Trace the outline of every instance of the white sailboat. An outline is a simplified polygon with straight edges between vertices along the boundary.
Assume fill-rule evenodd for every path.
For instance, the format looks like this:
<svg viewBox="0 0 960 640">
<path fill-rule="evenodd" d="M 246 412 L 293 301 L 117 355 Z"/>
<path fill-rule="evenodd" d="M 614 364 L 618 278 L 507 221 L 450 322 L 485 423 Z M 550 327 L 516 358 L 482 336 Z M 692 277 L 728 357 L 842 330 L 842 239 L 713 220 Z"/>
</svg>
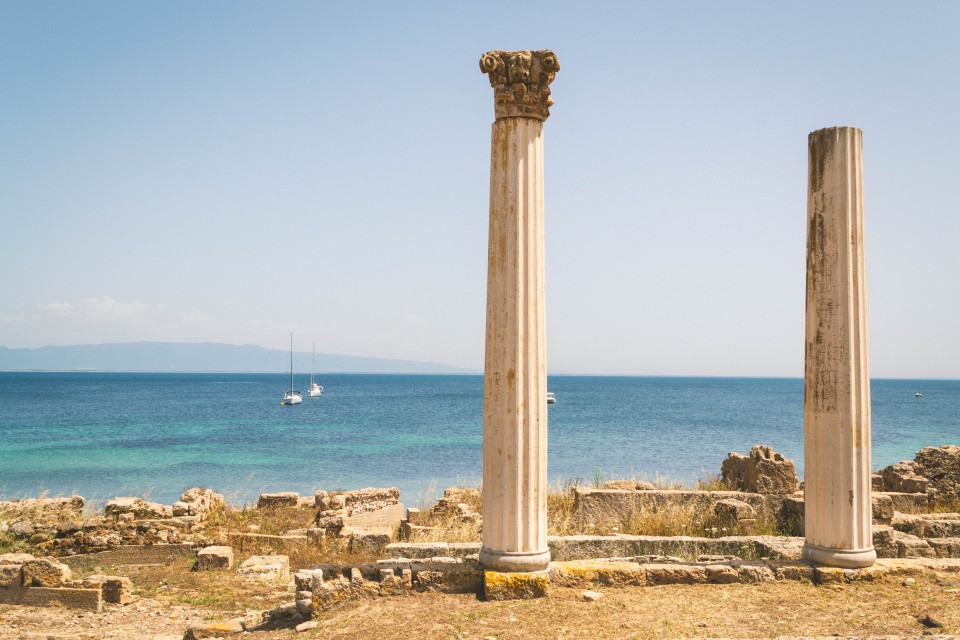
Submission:
<svg viewBox="0 0 960 640">
<path fill-rule="evenodd" d="M 292 334 L 291 332 L 290 343 L 290 386 L 288 391 L 284 395 L 281 405 L 294 405 L 302 403 L 302 397 L 301 393 L 293 388 L 293 351 Z"/>
<path fill-rule="evenodd" d="M 315 373 L 315 342 L 313 346 L 312 365 L 310 382 L 310 386 L 307 393 L 308 397 L 315 397 L 322 396 L 324 391 L 323 386 L 317 384 L 314 379 Z"/>
</svg>

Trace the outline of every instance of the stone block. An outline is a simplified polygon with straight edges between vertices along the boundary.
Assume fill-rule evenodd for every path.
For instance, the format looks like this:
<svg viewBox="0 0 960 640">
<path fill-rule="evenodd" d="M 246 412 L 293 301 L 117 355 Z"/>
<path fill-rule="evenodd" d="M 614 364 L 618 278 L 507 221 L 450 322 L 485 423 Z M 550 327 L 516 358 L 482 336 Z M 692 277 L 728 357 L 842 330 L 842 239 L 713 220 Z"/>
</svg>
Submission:
<svg viewBox="0 0 960 640">
<path fill-rule="evenodd" d="M 672 584 L 702 584 L 708 582 L 706 567 L 693 565 L 667 564 L 648 564 L 646 568 L 648 585 L 653 586 Z"/>
<path fill-rule="evenodd" d="M 224 636 L 244 633 L 244 626 L 242 617 L 226 621 L 209 623 L 195 623 L 189 625 L 184 636 L 184 640 L 201 640 L 215 638 L 221 638 Z"/>
<path fill-rule="evenodd" d="M 893 520 L 895 511 L 893 501 L 888 495 L 874 493 L 871 496 L 873 524 L 890 525 Z"/>
<path fill-rule="evenodd" d="M 890 524 L 897 531 L 906 534 L 919 537 L 925 537 L 927 534 L 928 521 L 920 515 L 896 513 Z"/>
<path fill-rule="evenodd" d="M 289 557 L 284 555 L 268 555 L 266 556 L 252 556 L 243 562 L 237 572 L 240 577 L 266 582 L 267 581 L 285 582 L 289 580 Z"/>
<path fill-rule="evenodd" d="M 19 605 L 44 607 L 53 606 L 60 606 L 70 609 L 90 611 L 100 614 L 103 604 L 103 595 L 101 589 L 65 588 L 31 587 L 22 590 L 20 594 Z"/>
<path fill-rule="evenodd" d="M 438 556 L 448 555 L 449 548 L 448 543 L 442 542 L 399 542 L 390 544 L 384 549 L 384 553 L 391 558 L 422 559 Z"/>
<path fill-rule="evenodd" d="M 739 573 L 734 567 L 726 564 L 718 564 L 714 565 L 707 565 L 705 569 L 708 582 L 712 584 L 730 584 L 740 582 Z"/>
<path fill-rule="evenodd" d="M 803 496 L 788 496 L 784 500 L 780 511 L 778 515 L 779 526 L 793 536 L 805 536 L 805 501 Z"/>
<path fill-rule="evenodd" d="M 22 570 L 23 586 L 30 587 L 45 587 L 54 588 L 63 586 L 71 577 L 71 571 L 68 566 L 50 558 L 37 558 L 23 563 Z"/>
<path fill-rule="evenodd" d="M 314 569 L 312 570 L 300 570 L 293 574 L 295 589 L 297 591 L 312 591 L 316 580 L 322 581 L 323 577 L 323 571 L 320 569 Z"/>
<path fill-rule="evenodd" d="M 932 538 L 947 538 L 960 537 L 960 520 L 939 519 L 934 515 L 926 516 L 925 537 Z"/>
<path fill-rule="evenodd" d="M 823 585 L 842 584 L 846 581 L 844 575 L 846 570 L 841 568 L 829 567 L 814 567 L 814 583 L 818 585 Z"/>
<path fill-rule="evenodd" d="M 899 513 L 908 514 L 918 514 L 926 512 L 928 509 L 929 500 L 926 494 L 919 494 L 891 492 L 886 492 L 885 495 L 889 496 L 893 502 L 895 511 Z"/>
<path fill-rule="evenodd" d="M 874 493 L 884 491 L 884 480 L 882 474 L 876 473 L 871 475 L 871 488 Z"/>
<path fill-rule="evenodd" d="M 936 552 L 926 541 L 915 536 L 904 534 L 896 535 L 897 557 L 902 558 L 927 557 L 936 557 Z"/>
<path fill-rule="evenodd" d="M 380 572 L 380 595 L 386 596 L 399 595 L 403 595 L 412 592 L 412 571 L 409 569 L 403 569 L 399 576 L 394 570 L 388 569 L 382 569 Z"/>
<path fill-rule="evenodd" d="M 944 558 L 960 558 L 960 537 L 952 537 L 948 538 L 933 538 L 926 541 L 934 551 L 937 557 Z"/>
<path fill-rule="evenodd" d="M 483 571 L 485 600 L 496 601 L 539 598 L 548 596 L 550 580 L 548 570 L 534 572 L 511 572 Z"/>
<path fill-rule="evenodd" d="M 873 527 L 872 534 L 872 539 L 873 545 L 878 557 L 885 558 L 893 558 L 898 557 L 898 551 L 895 533 L 892 527 L 888 526 L 880 526 L 878 525 Z"/>
<path fill-rule="evenodd" d="M 418 591 L 450 593 L 473 593 L 478 594 L 482 592 L 484 579 L 483 572 L 479 566 L 474 564 L 467 565 L 454 562 L 445 564 L 435 563 L 429 565 L 413 566 L 412 577 L 414 588 Z"/>
<path fill-rule="evenodd" d="M 133 584 L 129 577 L 101 575 L 93 575 L 78 581 L 74 581 L 74 585 L 87 589 L 100 589 L 103 594 L 103 600 L 108 603 L 125 605 L 136 601 L 138 597 L 133 595 Z"/>
<path fill-rule="evenodd" d="M 343 516 L 339 514 L 331 515 L 324 515 L 330 512 L 320 512 L 315 519 L 315 523 L 318 528 L 327 529 L 331 529 L 335 531 L 340 531 L 345 525 Z"/>
<path fill-rule="evenodd" d="M 751 505 L 743 501 L 735 499 L 724 499 L 717 502 L 714 506 L 714 513 L 720 518 L 731 521 L 755 520 L 757 516 L 757 512 Z"/>
<path fill-rule="evenodd" d="M 159 544 L 126 545 L 106 551 L 72 556 L 66 556 L 59 559 L 75 568 L 93 563 L 103 566 L 110 565 L 122 565 L 133 564 L 138 565 L 161 564 L 168 564 L 186 556 L 193 556 L 196 552 L 194 546 L 189 543 L 172 543 L 168 544 L 158 543 Z"/>
<path fill-rule="evenodd" d="M 300 495 L 294 492 L 279 492 L 277 493 L 265 493 L 258 496 L 257 508 L 262 509 L 286 507 L 298 507 Z"/>
<path fill-rule="evenodd" d="M 815 571 L 813 567 L 808 565 L 782 565 L 776 567 L 775 572 L 777 579 L 799 581 L 813 582 L 815 577 Z"/>
<path fill-rule="evenodd" d="M 235 561 L 234 550 L 229 546 L 208 546 L 198 552 L 195 566 L 195 570 L 199 571 L 216 570 L 227 570 L 232 569 Z"/>
<path fill-rule="evenodd" d="M 17 587 L 22 585 L 22 564 L 0 564 L 0 587 Z"/>
<path fill-rule="evenodd" d="M 736 567 L 740 583 L 748 584 L 772 581 L 776 579 L 776 575 L 772 569 L 765 565 L 760 564 L 744 563 Z"/>
<path fill-rule="evenodd" d="M 351 530 L 349 549 L 351 553 L 359 555 L 363 554 L 370 555 L 378 555 L 392 542 L 393 530 L 386 528 L 380 528 L 376 529 L 355 529 Z"/>
<path fill-rule="evenodd" d="M 883 486 L 885 491 L 890 492 L 913 493 L 926 493 L 928 481 L 926 477 L 919 474 L 913 462 L 903 461 L 880 470 L 879 474 L 883 479 Z"/>
<path fill-rule="evenodd" d="M 555 562 L 551 563 L 550 570 L 551 583 L 567 587 L 587 586 L 598 584 L 615 587 L 630 586 L 645 586 L 647 581 L 645 568 L 634 562 L 623 561 L 577 560 L 578 561 Z"/>
</svg>

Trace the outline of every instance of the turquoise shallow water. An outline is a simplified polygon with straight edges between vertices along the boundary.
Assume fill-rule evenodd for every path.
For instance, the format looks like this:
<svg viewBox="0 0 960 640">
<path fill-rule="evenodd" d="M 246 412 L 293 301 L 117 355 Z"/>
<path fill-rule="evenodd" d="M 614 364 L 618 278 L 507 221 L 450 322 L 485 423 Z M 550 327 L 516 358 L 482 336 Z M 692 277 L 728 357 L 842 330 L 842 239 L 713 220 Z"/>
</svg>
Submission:
<svg viewBox="0 0 960 640">
<path fill-rule="evenodd" d="M 481 478 L 482 384 L 481 376 L 323 375 L 326 395 L 291 408 L 278 405 L 288 380 L 283 374 L 4 373 L 0 371 L 0 498 L 75 492 L 98 502 L 117 495 L 148 495 L 153 499 L 171 503 L 188 486 L 205 485 L 224 493 L 235 503 L 254 500 L 261 491 L 297 491 L 305 495 L 317 489 L 399 486 L 408 505 L 453 484 L 478 484 Z M 802 381 L 798 379 L 611 377 L 556 376 L 549 382 L 559 401 L 549 409 L 549 474 L 552 482 L 578 477 L 589 484 L 598 472 L 654 478 L 657 474 L 684 481 L 716 474 L 728 451 L 746 452 L 755 443 L 769 444 L 803 466 Z M 923 446 L 960 443 L 960 381 L 876 380 L 872 383 L 874 469 L 910 457 Z M 306 389 L 306 375 L 296 383 Z"/>
</svg>

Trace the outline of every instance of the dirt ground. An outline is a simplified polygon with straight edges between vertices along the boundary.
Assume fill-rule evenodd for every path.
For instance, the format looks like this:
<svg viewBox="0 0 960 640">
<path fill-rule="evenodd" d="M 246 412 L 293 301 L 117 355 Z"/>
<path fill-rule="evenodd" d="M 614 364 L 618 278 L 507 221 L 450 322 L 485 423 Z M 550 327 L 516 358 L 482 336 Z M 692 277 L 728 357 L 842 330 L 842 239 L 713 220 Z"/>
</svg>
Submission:
<svg viewBox="0 0 960 640">
<path fill-rule="evenodd" d="M 902 577 L 842 586 L 818 586 L 794 582 L 778 582 L 749 585 L 678 585 L 657 587 L 595 588 L 603 596 L 596 602 L 585 602 L 582 589 L 552 588 L 549 599 L 487 603 L 472 595 L 420 594 L 376 599 L 322 615 L 316 629 L 300 633 L 293 630 L 294 621 L 235 637 L 256 640 L 301 638 L 348 639 L 432 639 L 481 640 L 517 638 L 544 640 L 591 639 L 725 638 L 918 636 L 960 633 L 960 575 L 929 573 L 915 577 L 915 584 L 904 586 Z M 200 584 L 195 577 L 188 585 L 171 580 L 144 589 L 138 602 L 124 606 L 108 604 L 100 615 L 53 608 L 35 608 L 0 605 L 0 639 L 59 640 L 172 640 L 181 638 L 189 622 L 226 620 L 253 609 L 265 609 L 292 602 L 293 594 L 281 586 L 261 587 L 248 591 L 228 580 Z"/>
</svg>

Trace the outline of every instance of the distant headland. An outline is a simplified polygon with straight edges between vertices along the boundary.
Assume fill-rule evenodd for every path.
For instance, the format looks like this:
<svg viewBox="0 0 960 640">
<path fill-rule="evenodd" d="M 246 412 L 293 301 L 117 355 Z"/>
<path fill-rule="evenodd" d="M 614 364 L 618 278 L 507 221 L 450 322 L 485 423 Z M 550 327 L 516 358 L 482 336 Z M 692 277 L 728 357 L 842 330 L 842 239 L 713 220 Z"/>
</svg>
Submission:
<svg viewBox="0 0 960 640">
<path fill-rule="evenodd" d="M 106 371 L 188 373 L 211 372 L 262 373 L 283 372 L 289 368 L 289 352 L 282 350 L 274 350 L 255 345 L 239 345 L 208 343 L 135 342 L 88 345 L 49 346 L 37 348 L 7 348 L 0 345 L 0 371 Z M 440 363 L 319 353 L 315 354 L 317 373 L 389 373 L 476 374 L 480 371 Z M 311 368 L 311 352 L 296 352 L 294 356 L 294 368 L 308 373 Z"/>
</svg>

